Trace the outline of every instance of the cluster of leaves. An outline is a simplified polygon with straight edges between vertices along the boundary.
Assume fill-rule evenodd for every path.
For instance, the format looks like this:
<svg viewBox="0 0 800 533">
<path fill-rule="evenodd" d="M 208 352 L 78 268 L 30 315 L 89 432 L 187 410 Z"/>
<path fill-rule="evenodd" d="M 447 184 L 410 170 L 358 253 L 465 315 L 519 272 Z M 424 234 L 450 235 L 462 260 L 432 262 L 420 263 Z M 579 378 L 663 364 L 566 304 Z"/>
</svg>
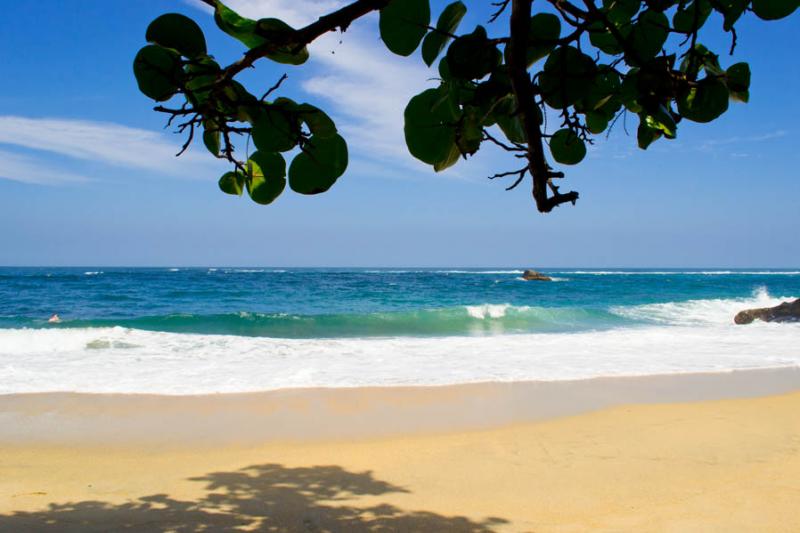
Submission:
<svg viewBox="0 0 800 533">
<path fill-rule="evenodd" d="M 557 14 L 539 13 L 531 16 L 525 69 L 531 69 L 540 62 L 532 79 L 536 119 L 542 126 L 545 115 L 559 115 L 561 122 L 553 133 L 544 132 L 554 161 L 570 166 L 585 158 L 591 135 L 603 133 L 624 111 L 639 115 L 638 144 L 643 150 L 660 137 L 675 138 L 678 124 L 683 118 L 700 123 L 714 120 L 728 109 L 729 100 L 746 102 L 749 98 L 750 70 L 747 63 L 737 63 L 725 68 L 720 67 L 719 56 L 697 42 L 698 33 L 714 12 L 721 14 L 725 31 L 733 32 L 736 21 L 749 9 L 766 21 L 786 17 L 797 8 L 797 0 L 681 0 L 604 0 L 600 6 L 586 0 L 581 9 L 567 2 L 551 2 Z M 381 13 L 381 35 L 389 50 L 401 55 L 410 55 L 420 44 L 423 59 L 430 67 L 452 39 L 438 65 L 440 87 L 427 90 L 411 99 L 405 113 L 405 135 L 410 152 L 439 171 L 456 163 L 460 157 L 474 154 L 484 140 L 493 140 L 486 128 L 497 125 L 509 142 L 508 149 L 524 151 L 526 139 L 509 74 L 509 38 L 488 38 L 486 29 L 479 25 L 471 33 L 453 36 L 467 8 L 460 0 L 447 6 L 429 32 L 419 30 L 430 25 L 428 0 L 391 1 Z M 671 34 L 683 39 L 688 50 L 668 52 L 665 47 Z M 413 12 L 418 16 L 411 20 L 405 12 Z M 563 32 L 562 25 L 571 27 L 569 33 Z"/>
<path fill-rule="evenodd" d="M 204 36 L 193 20 L 172 13 L 156 19 L 147 30 L 148 45 L 135 58 L 134 69 L 141 91 L 161 102 L 181 92 L 187 102 L 179 109 L 155 109 L 191 118 L 178 127 L 189 128 L 189 143 L 196 125 L 203 125 L 203 139 L 210 152 L 234 163 L 236 169 L 219 180 L 223 191 L 240 195 L 245 187 L 256 202 L 271 203 L 285 187 L 285 152 L 299 149 L 288 171 L 290 188 L 306 195 L 328 190 L 347 167 L 347 147 L 330 118 L 321 109 L 284 98 L 265 100 L 280 84 L 258 99 L 232 78 L 261 56 L 288 65 L 300 65 L 308 59 L 307 44 L 326 31 L 346 28 L 354 19 L 379 9 L 379 34 L 390 52 L 407 57 L 420 48 L 423 61 L 430 67 L 437 65 L 438 85 L 411 98 L 405 110 L 404 138 L 412 156 L 440 171 L 476 153 L 487 140 L 526 161 L 525 167 L 491 177 L 517 176 L 512 189 L 529 173 L 534 183 L 534 197 L 541 212 L 577 198 L 577 193 L 561 194 L 551 181 L 564 175 L 554 171 L 541 145 L 547 143 L 552 162 L 570 166 L 583 161 L 593 137 L 606 131 L 626 112 L 639 116 L 637 143 L 644 150 L 659 138 L 674 139 L 682 119 L 703 123 L 716 119 L 728 109 L 730 100 L 745 102 L 749 99 L 750 69 L 745 62 L 723 67 L 717 54 L 699 42 L 700 30 L 715 17 L 732 37 L 731 54 L 736 42 L 735 23 L 748 11 L 767 21 L 789 16 L 798 7 L 798 0 L 581 0 L 580 4 L 564 0 L 547 0 L 550 12 L 531 13 L 531 0 L 500 0 L 490 22 L 496 22 L 511 5 L 510 35 L 493 38 L 481 24 L 468 33 L 456 34 L 468 8 L 459 0 L 446 6 L 432 27 L 430 0 L 359 0 L 298 31 L 276 19 L 246 20 L 216 0 L 203 0 L 215 6 L 215 20 L 220 29 L 243 43 L 249 50 L 241 60 L 223 69 L 207 54 Z M 241 163 L 234 156 L 230 135 L 250 135 L 258 151 Z M 521 28 L 513 20 L 525 16 Z M 554 195 L 547 199 L 545 183 Z"/>
<path fill-rule="evenodd" d="M 219 186 L 227 194 L 241 195 L 245 188 L 253 201 L 268 205 L 282 193 L 288 180 L 291 189 L 302 194 L 317 194 L 328 190 L 345 171 L 348 160 L 347 146 L 330 117 L 317 107 L 282 97 L 268 100 L 272 90 L 259 99 L 233 78 L 231 68 L 222 68 L 207 51 L 205 38 L 199 26 L 188 17 L 178 14 L 165 14 L 154 20 L 146 30 L 146 39 L 150 44 L 142 48 L 135 57 L 133 68 L 141 92 L 157 101 L 166 101 L 178 94 L 183 94 L 184 102 L 179 109 L 155 108 L 176 117 L 187 117 L 177 128 L 189 132 L 188 148 L 197 127 L 202 127 L 205 147 L 215 156 L 229 160 L 236 168 L 220 177 Z M 219 28 L 251 48 L 264 47 L 268 58 L 280 63 L 296 65 L 308 60 L 307 48 L 293 46 L 291 39 L 294 30 L 278 19 L 251 20 L 241 17 L 221 3 L 216 3 L 215 19 Z M 232 135 L 248 135 L 257 149 L 244 161 L 236 159 Z M 296 151 L 287 172 L 285 153 Z"/>
</svg>

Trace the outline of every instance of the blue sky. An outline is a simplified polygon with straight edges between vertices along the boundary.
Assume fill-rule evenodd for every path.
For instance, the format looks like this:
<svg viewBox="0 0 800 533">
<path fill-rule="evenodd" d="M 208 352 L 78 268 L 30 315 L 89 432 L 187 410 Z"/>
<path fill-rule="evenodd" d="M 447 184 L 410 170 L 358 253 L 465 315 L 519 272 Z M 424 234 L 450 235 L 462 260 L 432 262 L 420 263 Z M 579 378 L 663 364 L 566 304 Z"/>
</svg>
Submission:
<svg viewBox="0 0 800 533">
<path fill-rule="evenodd" d="M 342 36 L 329 35 L 312 47 L 312 60 L 300 69 L 262 62 L 244 78 L 253 91 L 271 86 L 284 71 L 290 76 L 282 88 L 285 95 L 320 105 L 334 117 L 350 144 L 351 168 L 328 193 L 308 198 L 287 191 L 270 207 L 220 193 L 215 182 L 226 167 L 197 146 L 176 160 L 181 138 L 164 129 L 164 118 L 151 111 L 152 103 L 138 92 L 131 70 L 132 57 L 143 44 L 147 23 L 163 12 L 181 12 L 196 19 L 205 31 L 210 50 L 223 64 L 235 60 L 243 47 L 217 30 L 210 15 L 189 0 L 16 2 L 0 20 L 0 54 L 5 72 L 0 94 L 0 265 L 132 265 L 417 266 L 752 266 L 797 267 L 800 263 L 800 208 L 798 131 L 800 75 L 794 50 L 800 30 L 800 16 L 768 24 L 751 16 L 739 23 L 739 40 L 734 59 L 722 56 L 723 65 L 748 60 L 753 72 L 750 104 L 734 104 L 722 118 L 707 126 L 682 122 L 677 141 L 660 141 L 644 153 L 635 147 L 635 117 L 628 121 L 629 137 L 619 125 L 608 140 L 601 138 L 581 165 L 568 168 L 564 188 L 579 190 L 581 198 L 575 207 L 564 205 L 548 215 L 538 214 L 525 185 L 510 192 L 484 176 L 516 166 L 504 154 L 489 150 L 439 175 L 407 154 L 402 138 L 402 109 L 410 96 L 433 84 L 418 54 L 406 59 L 389 55 L 378 38 L 376 17 L 360 21 Z M 249 16 L 278 16 L 298 26 L 337 4 L 337 0 L 231 0 L 230 4 Z M 462 25 L 464 31 L 486 20 L 490 2 L 467 2 L 472 12 Z M 715 29 L 704 41 L 720 51 L 728 50 L 728 37 Z M 445 3 L 433 1 L 436 14 Z"/>
</svg>

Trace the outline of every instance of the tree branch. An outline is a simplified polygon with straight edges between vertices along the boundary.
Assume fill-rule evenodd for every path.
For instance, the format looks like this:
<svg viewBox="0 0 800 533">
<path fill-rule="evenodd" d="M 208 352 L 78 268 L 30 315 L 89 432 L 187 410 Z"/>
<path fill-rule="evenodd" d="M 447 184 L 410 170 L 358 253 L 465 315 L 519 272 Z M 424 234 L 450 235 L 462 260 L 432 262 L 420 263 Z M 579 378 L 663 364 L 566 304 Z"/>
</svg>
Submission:
<svg viewBox="0 0 800 533">
<path fill-rule="evenodd" d="M 338 10 L 323 16 L 313 23 L 290 34 L 282 39 L 276 39 L 247 51 L 242 58 L 225 68 L 222 74 L 221 80 L 231 79 L 242 70 L 250 67 L 259 59 L 282 49 L 301 49 L 325 33 L 339 29 L 344 32 L 353 21 L 375 10 L 379 10 L 387 4 L 390 0 L 358 0 Z M 215 6 L 214 0 L 206 0 L 206 3 L 212 2 Z"/>
<path fill-rule="evenodd" d="M 512 88 L 517 101 L 519 115 L 523 125 L 528 145 L 527 156 L 533 183 L 532 194 L 540 212 L 546 213 L 562 203 L 569 202 L 575 203 L 578 198 L 578 193 L 573 191 L 563 194 L 555 190 L 553 196 L 548 197 L 547 189 L 550 172 L 544 155 L 543 138 L 534 108 L 533 86 L 527 70 L 526 53 L 531 14 L 531 0 L 513 0 L 510 19 L 510 36 L 508 65 Z"/>
</svg>

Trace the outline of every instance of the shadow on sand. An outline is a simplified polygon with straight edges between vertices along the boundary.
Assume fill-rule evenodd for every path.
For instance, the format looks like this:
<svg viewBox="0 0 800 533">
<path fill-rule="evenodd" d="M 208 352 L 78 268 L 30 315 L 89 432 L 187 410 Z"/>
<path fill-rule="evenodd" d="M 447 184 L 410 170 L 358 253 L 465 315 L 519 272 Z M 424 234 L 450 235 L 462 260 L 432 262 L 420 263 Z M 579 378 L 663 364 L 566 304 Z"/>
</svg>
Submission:
<svg viewBox="0 0 800 533">
<path fill-rule="evenodd" d="M 499 518 L 490 518 L 480 523 L 460 516 L 450 517 L 423 511 L 407 511 L 388 504 L 357 506 L 358 497 L 408 492 L 408 490 L 374 478 L 371 472 L 353 473 L 336 466 L 319 466 L 303 468 L 289 468 L 274 463 L 247 467 L 233 472 L 216 472 L 190 480 L 205 483 L 206 495 L 191 501 L 176 500 L 164 494 L 145 496 L 123 504 L 115 504 L 99 501 L 84 501 L 59 504 L 51 503 L 46 510 L 0 515 L 0 532 L 126 531 L 157 532 L 259 531 L 276 532 L 454 532 L 487 533 L 493 531 L 492 527 L 507 522 Z"/>
</svg>

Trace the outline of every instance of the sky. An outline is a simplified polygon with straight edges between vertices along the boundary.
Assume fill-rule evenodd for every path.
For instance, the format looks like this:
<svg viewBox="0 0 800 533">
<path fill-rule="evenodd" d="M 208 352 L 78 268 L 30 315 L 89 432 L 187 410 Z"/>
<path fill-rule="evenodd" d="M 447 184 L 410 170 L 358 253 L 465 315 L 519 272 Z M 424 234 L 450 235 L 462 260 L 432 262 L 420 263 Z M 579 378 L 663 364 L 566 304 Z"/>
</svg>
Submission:
<svg viewBox="0 0 800 533">
<path fill-rule="evenodd" d="M 546 215 L 537 213 L 527 185 L 506 193 L 504 184 L 485 177 L 518 166 L 507 154 L 488 149 L 440 174 L 408 155 L 402 136 L 402 112 L 409 97 L 436 84 L 418 52 L 407 59 L 391 55 L 379 40 L 376 15 L 358 21 L 344 34 L 329 34 L 311 45 L 311 61 L 299 68 L 261 61 L 242 78 L 255 94 L 270 87 L 285 72 L 288 76 L 279 94 L 321 106 L 335 119 L 350 147 L 350 169 L 328 193 L 310 197 L 287 191 L 270 207 L 219 192 L 216 181 L 229 167 L 208 154 L 199 142 L 177 159 L 182 140 L 137 89 L 131 66 L 150 20 L 165 12 L 179 12 L 196 19 L 205 32 L 210 52 L 224 65 L 243 54 L 243 46 L 217 29 L 210 14 L 197 0 L 82 0 L 78 2 L 46 0 L 14 3 L 0 19 L 0 59 L 4 73 L 0 93 L 0 265 L 27 266 L 501 266 L 538 267 L 800 267 L 800 195 L 798 133 L 800 75 L 795 48 L 800 28 L 800 14 L 770 24 L 749 16 L 738 24 L 738 42 L 734 56 L 721 55 L 722 66 L 748 60 L 753 73 L 750 104 L 735 104 L 714 124 L 681 123 L 676 141 L 659 141 L 644 152 L 635 147 L 636 117 L 616 126 L 608 138 L 599 138 L 582 164 L 567 168 L 563 189 L 581 192 L 577 206 L 565 205 Z M 276 16 L 297 27 L 340 5 L 338 0 L 230 0 L 229 6 L 253 18 Z M 490 1 L 466 1 L 470 10 L 460 29 L 466 32 L 489 19 Z M 730 37 L 715 28 L 702 41 L 720 51 L 728 51 Z M 446 2 L 432 1 L 435 17 Z M 706 26 L 722 26 L 713 17 Z M 503 32 L 498 22 L 489 31 Z"/>
</svg>

